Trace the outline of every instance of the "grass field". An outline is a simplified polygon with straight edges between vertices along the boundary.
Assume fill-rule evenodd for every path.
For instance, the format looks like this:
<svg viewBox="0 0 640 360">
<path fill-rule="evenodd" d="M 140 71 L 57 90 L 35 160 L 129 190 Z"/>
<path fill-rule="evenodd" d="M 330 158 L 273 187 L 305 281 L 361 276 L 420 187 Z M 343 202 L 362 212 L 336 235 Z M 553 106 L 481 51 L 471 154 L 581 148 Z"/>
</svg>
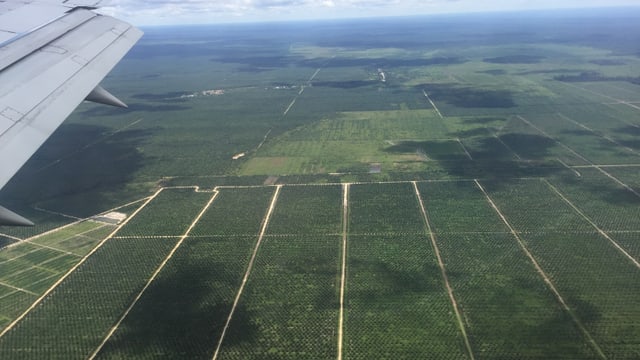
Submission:
<svg viewBox="0 0 640 360">
<path fill-rule="evenodd" d="M 371 359 L 375 358 L 494 359 L 640 359 L 640 141 L 640 86 L 635 70 L 640 66 L 637 13 L 609 12 L 614 21 L 578 14 L 564 22 L 538 15 L 517 21 L 506 17 L 442 17 L 332 23 L 321 31 L 307 24 L 186 27 L 174 34 L 154 27 L 104 82 L 131 105 L 127 111 L 83 104 L 0 193 L 1 204 L 36 221 L 36 228 L 0 228 L 0 359 L 140 358 L 239 359 Z M 123 212 L 127 218 L 116 225 L 93 216 L 111 211 Z M 627 28 L 623 37 L 613 23 Z"/>
</svg>

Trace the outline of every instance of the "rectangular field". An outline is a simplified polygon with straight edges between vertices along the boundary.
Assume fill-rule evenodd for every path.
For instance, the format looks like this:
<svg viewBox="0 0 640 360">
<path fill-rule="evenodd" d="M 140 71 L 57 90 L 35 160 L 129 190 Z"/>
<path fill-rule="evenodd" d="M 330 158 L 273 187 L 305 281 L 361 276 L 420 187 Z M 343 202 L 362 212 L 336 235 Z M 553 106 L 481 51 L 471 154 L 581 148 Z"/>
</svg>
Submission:
<svg viewBox="0 0 640 360">
<path fill-rule="evenodd" d="M 419 182 L 419 189 L 442 255 L 453 291 L 462 313 L 476 359 L 493 359 L 514 356 L 520 359 L 563 359 L 576 356 L 584 359 L 597 357 L 568 314 L 561 306 L 518 244 L 516 239 L 499 217 L 474 182 Z"/>
<path fill-rule="evenodd" d="M 349 235 L 364 234 L 397 234 L 401 233 L 412 234 L 424 234 L 425 224 L 421 217 L 418 202 L 411 183 L 388 183 L 384 184 L 363 184 L 350 186 L 349 205 Z"/>
<path fill-rule="evenodd" d="M 15 327 L 0 338 L 0 358 L 29 359 L 35 358 L 66 359 L 89 356 L 119 316 L 130 303 L 132 295 L 141 289 L 153 271 L 175 243 L 175 239 L 159 239 L 139 238 L 137 239 L 112 239 L 103 246 L 49 295 L 45 301 L 40 303 Z"/>
<path fill-rule="evenodd" d="M 342 187 L 338 185 L 319 185 L 317 186 L 284 186 L 280 192 L 277 204 L 267 230 L 267 235 L 302 235 L 306 236 L 315 235 L 336 235 L 342 232 Z"/>
<path fill-rule="evenodd" d="M 336 340 L 338 307 L 337 298 L 338 287 L 340 236 L 297 235 L 295 236 L 268 236 L 264 238 L 246 287 L 222 344 L 218 359 L 261 359 L 267 356 L 280 359 L 318 359 L 333 358 L 336 353 Z"/>
<path fill-rule="evenodd" d="M 577 153 L 591 162 L 597 164 L 631 164 L 640 162 L 640 154 L 636 151 L 628 148 L 621 143 L 584 124 L 588 123 L 569 109 L 561 108 L 567 113 L 549 114 L 528 114 L 523 117 L 555 140 Z"/>
<path fill-rule="evenodd" d="M 262 240 L 246 289 L 242 296 L 229 326 L 229 330 L 221 345 L 219 359 L 240 359 L 261 358 L 266 354 L 277 358 L 306 359 L 330 358 L 336 354 L 336 341 L 339 285 L 338 281 L 339 267 L 342 187 L 335 185 L 319 186 L 285 186 L 281 188 L 276 205 L 266 229 L 266 235 Z"/>
<path fill-rule="evenodd" d="M 160 357 L 169 358 L 211 359 L 230 310 L 256 239 L 248 236 L 217 236 L 207 237 L 187 238 L 126 318 L 98 354 L 97 359 L 111 359 L 134 358 L 143 354 L 153 354 Z"/>
<path fill-rule="evenodd" d="M 626 231 L 640 230 L 640 193 L 630 190 L 632 184 L 628 185 L 624 182 L 628 177 L 623 173 L 621 178 L 615 177 L 615 167 L 610 175 L 629 187 L 625 187 L 597 169 L 593 168 L 576 168 L 582 176 L 578 178 L 571 176 L 550 178 L 551 183 L 591 220 L 605 231 L 615 230 L 620 231 Z M 605 172 L 609 173 L 610 169 L 602 168 Z"/>
<path fill-rule="evenodd" d="M 344 334 L 345 359 L 366 359 L 374 357 L 410 357 L 429 352 L 438 358 L 462 359 L 466 357 L 462 334 L 457 327 L 433 250 L 430 245 L 425 229 L 426 225 L 420 215 L 419 205 L 412 184 L 351 185 L 349 192 L 349 234 L 347 240 L 347 252 L 346 309 Z"/>
<path fill-rule="evenodd" d="M 190 235 L 195 236 L 256 236 L 259 234 L 261 225 L 276 187 L 239 187 L 237 188 L 220 188 L 214 202 L 193 229 Z"/>
<path fill-rule="evenodd" d="M 123 228 L 119 230 L 117 236 L 147 237 L 154 236 L 170 236 L 179 237 L 186 231 L 191 222 L 213 194 L 204 192 L 195 192 L 193 188 L 186 188 L 184 189 L 164 189 L 157 195 L 149 205 L 144 208 L 132 219 Z"/>
<path fill-rule="evenodd" d="M 33 302 L 70 269 L 80 261 L 84 255 L 91 250 L 114 230 L 115 226 L 96 222 L 89 220 L 80 222 L 44 234 L 24 242 L 17 242 L 0 251 L 0 330 L 9 324 Z"/>
<path fill-rule="evenodd" d="M 118 329 L 98 354 L 98 358 L 121 358 L 134 357 L 140 353 L 152 353 L 171 358 L 184 357 L 195 359 L 203 359 L 212 357 L 245 272 L 250 257 L 255 247 L 259 230 L 274 191 L 273 187 L 256 187 L 252 188 L 223 188 L 191 232 L 193 236 L 185 240 Z"/>
<path fill-rule="evenodd" d="M 548 273 L 574 314 L 606 357 L 632 358 L 637 350 L 637 340 L 640 336 L 635 322 L 640 316 L 640 306 L 637 295 L 640 290 L 637 280 L 638 268 L 633 262 L 612 245 L 611 241 L 595 231 L 594 227 L 542 182 L 536 181 L 524 181 L 502 188 L 495 188 L 488 192 L 515 230 L 520 232 L 522 238 L 544 271 Z M 552 224 L 552 227 L 544 227 L 543 224 Z M 569 200 L 573 199 L 573 194 L 569 194 Z M 532 225 L 539 224 L 537 230 Z M 528 215 L 529 221 L 523 221 Z M 530 209 L 536 210 L 530 214 Z"/>
<path fill-rule="evenodd" d="M 141 233 L 142 229 L 161 238 L 139 236 L 130 238 L 113 238 L 109 240 L 71 274 L 43 301 L 39 303 L 14 327 L 0 338 L 0 358 L 55 358 L 66 359 L 78 356 L 89 356 L 100 343 L 111 327 L 125 310 L 178 240 L 175 236 L 163 238 L 161 231 L 168 231 L 172 235 L 179 231 L 185 232 L 193 218 L 204 205 L 205 196 L 210 198 L 212 194 L 198 194 L 189 189 L 188 191 L 167 191 L 156 198 L 157 202 L 148 209 L 158 211 L 151 214 L 144 211 L 123 228 L 127 234 L 128 226 L 134 227 L 129 233 Z M 19 278 L 24 277 L 17 273 L 12 276 Z M 24 347 L 31 350 L 27 353 L 23 352 Z M 41 267 L 32 269 L 42 271 Z"/>
<path fill-rule="evenodd" d="M 446 359 L 463 359 L 467 358 L 462 336 L 459 330 L 432 250 L 425 235 L 412 234 L 411 235 L 349 235 L 347 252 L 346 311 L 344 329 L 344 359 L 397 358 L 411 358 L 428 352 L 433 358 Z"/>
<path fill-rule="evenodd" d="M 347 360 L 382 356 L 409 357 L 429 352 L 435 358 L 465 359 L 468 355 L 427 231 L 414 185 L 410 182 L 348 185 L 346 276 L 342 353 Z M 596 352 L 568 312 L 564 310 L 474 181 L 430 181 L 416 183 L 438 246 L 475 359 L 515 356 L 522 359 L 579 357 L 596 358 Z M 338 322 L 343 229 L 343 186 L 337 185 L 282 186 L 246 285 L 221 344 L 218 358 L 259 358 L 268 353 L 280 358 L 333 358 L 338 353 Z M 199 222 L 97 354 L 99 358 L 121 358 L 153 353 L 169 357 L 211 358 L 216 350 L 274 195 L 275 186 L 222 188 Z M 0 338 L 0 356 L 15 358 L 45 356 L 52 358 L 84 357 L 94 351 L 178 240 L 177 233 L 186 229 L 213 193 L 166 189 L 91 257 L 15 327 Z M 608 356 L 632 357 L 638 346 L 634 345 L 636 310 L 635 268 L 578 213 L 541 180 L 481 181 L 507 221 L 512 225 L 598 347 Z M 39 245 L 26 243 L 3 250 L 1 267 L 8 267 L 6 279 L 25 287 L 25 292 L 0 284 L 1 324 L 6 324 L 36 298 L 36 292 L 48 287 L 33 279 L 31 272 L 12 270 L 12 263 L 28 266 L 33 260 L 44 263 L 32 271 L 47 272 L 70 266 L 65 257 Z M 589 209 L 575 183 L 557 184 L 579 206 Z M 613 238 L 628 244 L 636 241 L 633 233 L 607 230 Z M 606 185 L 609 178 L 584 177 L 584 181 L 603 180 Z M 175 213 L 167 209 L 181 210 L 180 217 L 167 220 Z M 51 237 L 58 246 L 66 236 Z M 154 236 L 133 236 L 144 232 Z"/>
</svg>

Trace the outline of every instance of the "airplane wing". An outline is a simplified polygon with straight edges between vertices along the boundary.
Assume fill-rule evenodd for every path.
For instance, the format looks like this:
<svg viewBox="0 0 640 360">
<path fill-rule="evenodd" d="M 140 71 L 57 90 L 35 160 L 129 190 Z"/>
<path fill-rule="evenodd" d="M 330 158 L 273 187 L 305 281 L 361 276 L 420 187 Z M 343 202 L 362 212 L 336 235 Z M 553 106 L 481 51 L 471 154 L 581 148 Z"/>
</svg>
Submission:
<svg viewBox="0 0 640 360">
<path fill-rule="evenodd" d="M 117 106 L 127 106 L 98 85 L 100 82 L 138 40 L 143 35 L 140 30 L 120 20 L 95 13 L 100 0 L 0 0 L 0 190 L 76 107 L 85 99 Z M 0 225 L 32 225 L 30 221 L 0 206 Z"/>
</svg>

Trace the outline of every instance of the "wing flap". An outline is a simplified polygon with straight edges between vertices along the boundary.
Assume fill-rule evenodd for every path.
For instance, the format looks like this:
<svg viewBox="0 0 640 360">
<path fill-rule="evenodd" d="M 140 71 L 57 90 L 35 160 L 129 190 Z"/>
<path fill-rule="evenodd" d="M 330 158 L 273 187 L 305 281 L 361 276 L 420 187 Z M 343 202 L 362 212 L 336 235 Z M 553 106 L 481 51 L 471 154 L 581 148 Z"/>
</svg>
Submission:
<svg viewBox="0 0 640 360">
<path fill-rule="evenodd" d="M 87 10 L 81 10 L 65 14 L 56 21 L 50 22 L 38 29 L 32 29 L 31 31 L 18 34 L 6 41 L 0 53 L 0 69 L 3 69 L 43 47 L 83 23 L 98 15 Z"/>
<path fill-rule="evenodd" d="M 64 14 L 69 9 L 59 4 L 38 2 L 25 2 L 0 15 L 0 28 L 5 32 L 18 34 L 37 27 L 49 21 L 54 18 Z"/>
<path fill-rule="evenodd" d="M 3 70 L 0 74 L 0 94 L 4 102 L 15 104 L 14 107 L 22 111 L 21 107 L 30 107 L 51 92 L 53 88 L 57 88 L 66 79 L 97 57 L 131 26 L 112 18 L 99 16 L 91 19 L 37 50 L 22 58 L 20 62 Z M 22 40 L 15 44 L 22 44 Z M 32 85 L 39 84 L 38 88 Z"/>
<path fill-rule="evenodd" d="M 1 44 L 25 33 L 28 33 L 62 16 L 69 11 L 73 7 L 63 1 L 57 0 L 0 0 L 0 47 Z"/>
</svg>

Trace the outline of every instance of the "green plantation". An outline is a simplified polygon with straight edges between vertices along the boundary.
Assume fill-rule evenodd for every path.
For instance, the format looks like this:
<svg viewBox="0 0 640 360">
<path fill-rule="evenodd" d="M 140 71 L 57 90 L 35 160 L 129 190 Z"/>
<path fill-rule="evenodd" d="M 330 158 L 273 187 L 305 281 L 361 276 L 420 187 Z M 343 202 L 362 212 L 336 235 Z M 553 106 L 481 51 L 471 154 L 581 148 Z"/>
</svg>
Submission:
<svg viewBox="0 0 640 360">
<path fill-rule="evenodd" d="M 64 358 L 89 355 L 96 350 L 99 358 L 133 357 L 150 353 L 179 357 L 260 358 L 267 353 L 279 358 L 331 358 L 339 352 L 346 358 L 366 358 L 381 354 L 407 356 L 428 352 L 447 358 L 564 358 L 635 357 L 636 278 L 637 264 L 633 260 L 633 236 L 611 228 L 602 231 L 553 184 L 543 179 L 527 179 L 505 184 L 488 181 L 434 181 L 352 184 L 221 187 L 212 192 L 167 188 L 151 199 L 125 226 L 89 257 L 16 325 L 0 338 L 0 348 L 7 357 L 21 357 L 21 349 L 37 338 L 39 345 L 28 354 Z M 3 250 L 24 262 L 49 258 L 55 264 L 54 253 L 38 251 L 35 244 L 24 244 L 27 255 L 15 254 L 14 247 Z M 169 225 L 166 234 L 141 235 L 143 220 Z M 170 202 L 192 216 L 180 220 L 168 212 L 155 211 Z M 38 273 L 26 273 L 22 281 L 36 292 Z M 186 237 L 174 236 L 195 222 L 193 229 Z M 246 232 L 236 228 L 241 213 Z M 20 313 L 19 303 L 8 319 Z M 338 346 L 338 333 L 343 332 L 343 342 Z M 338 321 L 339 312 L 344 311 L 344 321 Z M 67 327 L 67 332 L 48 331 Z M 14 278 L 2 280 L 19 285 Z M 205 209 L 207 197 L 214 201 Z"/>
<path fill-rule="evenodd" d="M 83 103 L 0 194 L 0 203 L 36 221 L 35 228 L 0 227 L 0 359 L 112 359 L 157 357 L 199 359 L 640 359 L 640 87 L 635 74 L 640 63 L 638 41 L 618 33 L 613 23 L 639 30 L 632 16 L 614 12 L 606 23 L 587 16 L 563 23 L 563 36 L 557 35 L 557 23 L 540 15 L 519 21 L 498 15 L 483 20 L 465 16 L 334 22 L 321 29 L 305 23 L 186 27 L 175 32 L 153 27 L 104 82 L 131 105 L 126 111 Z"/>
</svg>

